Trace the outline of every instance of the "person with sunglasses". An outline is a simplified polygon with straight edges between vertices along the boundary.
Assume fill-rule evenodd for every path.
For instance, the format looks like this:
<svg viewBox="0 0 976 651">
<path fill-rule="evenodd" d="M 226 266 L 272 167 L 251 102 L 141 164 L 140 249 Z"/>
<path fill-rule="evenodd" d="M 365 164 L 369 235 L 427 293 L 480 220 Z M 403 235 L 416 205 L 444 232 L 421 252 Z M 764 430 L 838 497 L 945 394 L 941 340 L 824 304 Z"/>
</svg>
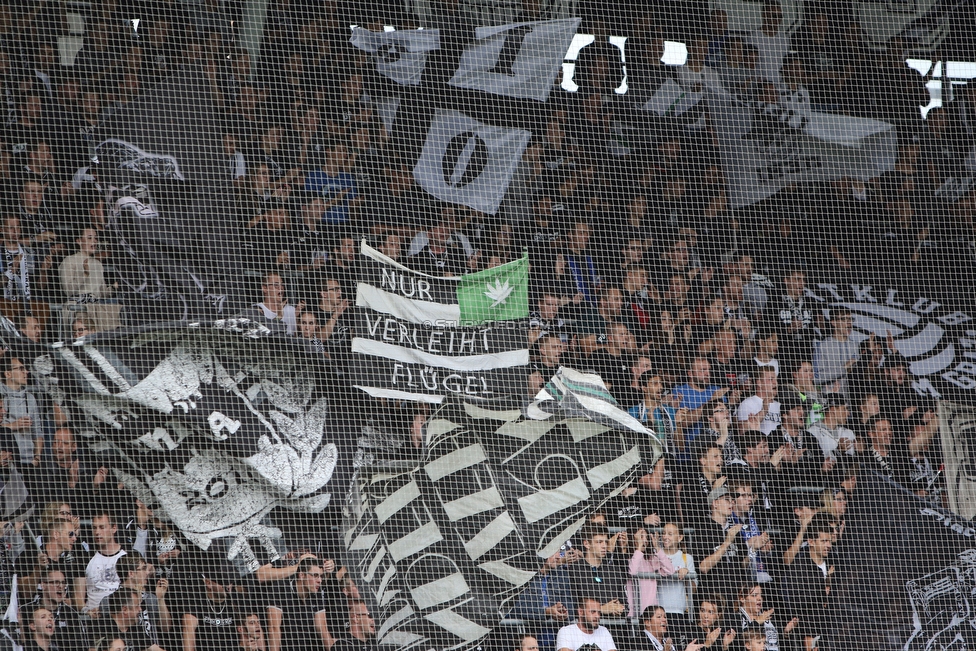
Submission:
<svg viewBox="0 0 976 651">
<path fill-rule="evenodd" d="M 38 546 L 30 545 L 18 558 L 15 566 L 18 576 L 18 590 L 25 594 L 32 594 L 47 572 L 56 570 L 62 573 L 68 583 L 66 587 L 66 599 L 72 607 L 80 609 L 84 605 L 86 590 L 86 560 L 82 557 L 81 550 L 75 548 L 78 537 L 78 525 L 74 520 L 60 517 L 50 522 L 41 542 Z"/>
<path fill-rule="evenodd" d="M 78 611 L 68 603 L 68 581 L 64 573 L 57 569 L 49 569 L 40 581 L 40 590 L 34 598 L 22 606 L 22 611 L 28 613 L 40 608 L 48 610 L 54 617 L 54 632 L 52 640 L 59 651 L 86 651 L 88 647 L 88 636 L 85 624 Z"/>
</svg>

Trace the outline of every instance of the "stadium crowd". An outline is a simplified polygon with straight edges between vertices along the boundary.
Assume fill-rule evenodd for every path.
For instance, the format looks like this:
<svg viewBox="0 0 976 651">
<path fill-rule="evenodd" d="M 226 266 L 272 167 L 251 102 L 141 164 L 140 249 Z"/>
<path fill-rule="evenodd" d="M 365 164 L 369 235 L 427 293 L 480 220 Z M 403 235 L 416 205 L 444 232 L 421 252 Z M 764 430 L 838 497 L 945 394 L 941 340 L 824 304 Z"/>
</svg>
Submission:
<svg viewBox="0 0 976 651">
<path fill-rule="evenodd" d="M 620 405 L 667 440 L 667 453 L 542 566 L 510 614 L 526 634 L 515 648 L 570 649 L 829 649 L 833 624 L 830 579 L 845 570 L 845 518 L 860 467 L 872 468 L 939 506 L 943 497 L 934 404 L 911 389 L 907 364 L 888 336 L 852 337 L 853 315 L 846 309 L 823 310 L 805 293 L 812 282 L 856 280 L 964 287 L 972 266 L 974 191 L 951 202 L 934 194 L 949 179 L 964 176 L 963 160 L 974 143 L 976 97 L 968 86 L 922 121 L 927 79 L 905 65 L 905 41 L 870 50 L 853 13 L 836 10 L 840 3 L 807 3 L 799 28 L 787 35 L 779 3 L 766 2 L 756 32 L 730 33 L 726 14 L 696 2 L 647 5 L 629 12 L 586 8 L 582 30 L 596 36 L 575 61 L 573 94 L 554 87 L 505 204 L 496 217 L 434 200 L 418 187 L 403 135 L 387 128 L 376 100 L 387 88 L 366 54 L 350 46 L 345 25 L 416 27 L 416 19 L 391 6 L 279 1 L 270 5 L 258 58 L 240 44 L 241 2 L 145 3 L 134 27 L 127 4 L 93 3 L 82 48 L 66 66 L 57 41 L 68 30 L 58 2 L 23 3 L 0 14 L 2 240 L 0 313 L 36 346 L 133 324 L 127 308 L 135 296 L 118 271 L 131 263 L 116 205 L 106 205 L 91 156 L 101 124 L 128 102 L 181 68 L 204 70 L 222 129 L 223 182 L 234 189 L 244 273 L 259 285 L 243 313 L 283 334 L 305 339 L 312 351 L 340 366 L 348 349 L 358 238 L 367 234 L 387 256 L 432 275 L 456 275 L 498 265 L 530 251 L 533 314 L 527 330 L 534 362 L 524 396 L 533 397 L 560 365 L 599 373 Z M 375 628 L 366 602 L 333 551 L 303 541 L 284 553 L 235 566 L 197 550 L 138 500 L 117 487 L 106 463 L 79 442 L 74 422 L 36 386 L 23 359 L 1 357 L 0 479 L 25 492 L 34 515 L 4 514 L 0 591 L 19 608 L 0 644 L 46 651 L 375 649 Z M 896 170 L 875 179 L 796 184 L 747 208 L 729 209 L 722 166 L 705 102 L 674 118 L 638 110 L 667 78 L 693 93 L 714 77 L 744 100 L 766 108 L 798 106 L 889 121 L 898 129 Z M 428 64 L 431 78 L 451 69 L 473 30 L 460 6 L 434 2 L 443 45 Z M 665 39 L 685 42 L 689 57 L 681 67 L 661 64 Z M 616 123 L 637 123 L 642 137 L 619 148 Z M 626 94 L 621 51 L 606 38 L 627 35 Z M 426 411 L 409 413 L 419 444 Z M 540 19 L 527 4 L 519 20 Z M 939 260 L 963 260 L 948 270 Z"/>
</svg>

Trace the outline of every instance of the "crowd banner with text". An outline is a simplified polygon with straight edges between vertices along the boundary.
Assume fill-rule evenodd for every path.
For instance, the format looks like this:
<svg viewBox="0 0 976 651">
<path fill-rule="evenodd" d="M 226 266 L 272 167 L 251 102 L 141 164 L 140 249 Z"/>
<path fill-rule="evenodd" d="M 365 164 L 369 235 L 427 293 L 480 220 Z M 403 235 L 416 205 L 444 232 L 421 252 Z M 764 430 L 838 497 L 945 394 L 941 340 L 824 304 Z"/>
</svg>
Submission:
<svg viewBox="0 0 976 651">
<path fill-rule="evenodd" d="M 531 136 L 531 131 L 486 125 L 460 112 L 449 110 L 438 110 L 429 129 L 421 154 L 414 168 L 414 177 L 421 187 L 436 198 L 452 203 L 466 205 L 476 210 L 490 214 L 496 214 Z"/>
<path fill-rule="evenodd" d="M 354 370 L 354 385 L 374 396 L 440 403 L 446 395 L 456 394 L 472 398 L 495 398 L 515 393 L 525 382 L 525 371 L 529 358 L 525 325 L 528 314 L 528 257 L 487 270 L 454 278 L 439 278 L 408 269 L 363 242 L 361 246 L 360 280 L 357 285 L 355 326 L 351 349 L 358 358 Z"/>
<path fill-rule="evenodd" d="M 417 85 L 421 83 L 427 60 L 427 53 L 439 49 L 440 45 L 439 30 L 401 30 L 386 32 L 372 32 L 363 28 L 355 27 L 350 42 L 356 47 L 373 55 L 377 72 L 402 85 Z"/>
</svg>

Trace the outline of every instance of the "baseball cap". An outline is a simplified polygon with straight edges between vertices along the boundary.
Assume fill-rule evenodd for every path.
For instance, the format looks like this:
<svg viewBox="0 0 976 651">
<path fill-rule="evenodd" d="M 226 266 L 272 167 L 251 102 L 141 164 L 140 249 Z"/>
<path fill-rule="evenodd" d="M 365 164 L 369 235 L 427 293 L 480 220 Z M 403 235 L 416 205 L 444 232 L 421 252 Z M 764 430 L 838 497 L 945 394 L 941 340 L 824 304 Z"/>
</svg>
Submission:
<svg viewBox="0 0 976 651">
<path fill-rule="evenodd" d="M 752 396 L 743 400 L 738 407 L 736 415 L 739 421 L 746 421 L 752 416 L 762 411 L 763 407 L 763 400 L 758 396 Z"/>
<path fill-rule="evenodd" d="M 707 500 L 710 507 L 716 500 L 721 498 L 730 494 L 728 489 L 724 485 L 714 489 L 709 493 Z"/>
</svg>

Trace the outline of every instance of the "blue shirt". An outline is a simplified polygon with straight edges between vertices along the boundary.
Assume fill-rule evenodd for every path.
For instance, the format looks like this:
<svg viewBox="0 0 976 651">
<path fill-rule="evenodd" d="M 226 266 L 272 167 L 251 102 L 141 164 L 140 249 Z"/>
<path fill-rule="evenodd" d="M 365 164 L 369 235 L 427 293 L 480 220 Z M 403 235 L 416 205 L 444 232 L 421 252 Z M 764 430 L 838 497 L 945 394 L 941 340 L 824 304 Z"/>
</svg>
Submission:
<svg viewBox="0 0 976 651">
<path fill-rule="evenodd" d="M 695 410 L 702 406 L 710 400 L 715 392 L 719 390 L 719 386 L 711 385 L 703 390 L 697 390 L 693 388 L 688 384 L 684 384 L 674 388 L 673 393 L 680 399 L 679 408 L 686 408 L 690 410 Z M 701 431 L 700 423 L 685 430 L 685 439 L 686 445 L 694 441 Z"/>
<path fill-rule="evenodd" d="M 356 197 L 356 185 L 354 176 L 347 172 L 341 172 L 335 176 L 328 175 L 323 170 L 314 170 L 307 175 L 305 186 L 306 190 L 316 192 L 327 201 L 335 199 L 342 190 L 346 189 L 350 190 L 339 203 L 325 211 L 322 219 L 323 223 L 338 224 L 349 222 L 349 202 Z"/>
</svg>

